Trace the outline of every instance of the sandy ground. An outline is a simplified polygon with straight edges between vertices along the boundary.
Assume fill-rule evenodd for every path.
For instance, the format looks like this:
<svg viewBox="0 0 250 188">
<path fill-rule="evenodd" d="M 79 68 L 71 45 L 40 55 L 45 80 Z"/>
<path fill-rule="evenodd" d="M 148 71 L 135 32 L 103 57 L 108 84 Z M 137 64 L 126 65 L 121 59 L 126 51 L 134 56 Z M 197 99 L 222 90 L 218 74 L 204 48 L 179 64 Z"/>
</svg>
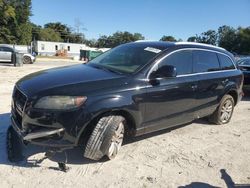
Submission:
<svg viewBox="0 0 250 188">
<path fill-rule="evenodd" d="M 6 64 L 0 64 L 0 187 L 11 187 L 92 187 L 196 187 L 213 186 L 224 187 L 235 184 L 250 184 L 250 97 L 245 97 L 241 103 L 236 107 L 231 123 L 226 125 L 218 126 L 210 124 L 203 120 L 198 120 L 191 124 L 175 129 L 163 131 L 134 139 L 123 146 L 119 154 L 115 160 L 94 162 L 83 158 L 81 150 L 77 149 L 72 150 L 58 156 L 57 159 L 46 159 L 40 164 L 35 165 L 35 161 L 42 158 L 44 153 L 40 147 L 28 146 L 23 150 L 28 160 L 17 163 L 10 163 L 7 159 L 5 146 L 6 130 L 10 123 L 9 119 L 10 111 L 11 95 L 13 87 L 16 81 L 25 75 L 40 70 L 58 66 L 68 65 L 74 63 L 44 62 L 39 62 L 32 65 L 25 65 L 22 67 L 16 68 Z M 57 165 L 56 161 L 62 160 L 66 154 L 68 161 L 69 171 L 65 173 L 57 170 Z"/>
</svg>

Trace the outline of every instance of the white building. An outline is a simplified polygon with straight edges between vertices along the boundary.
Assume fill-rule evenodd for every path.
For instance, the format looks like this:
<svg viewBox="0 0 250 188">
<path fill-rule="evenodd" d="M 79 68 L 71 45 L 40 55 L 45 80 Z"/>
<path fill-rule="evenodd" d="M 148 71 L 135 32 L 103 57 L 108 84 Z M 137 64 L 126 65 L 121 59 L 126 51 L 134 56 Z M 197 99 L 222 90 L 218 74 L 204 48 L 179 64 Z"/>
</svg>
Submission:
<svg viewBox="0 0 250 188">
<path fill-rule="evenodd" d="M 88 50 L 99 51 L 99 50 L 103 51 L 103 52 L 108 50 L 110 48 L 102 48 L 100 49 L 96 48 L 92 48 L 84 44 L 72 43 L 57 42 L 41 41 L 36 41 L 34 42 L 33 43 L 33 51 L 35 51 L 38 55 L 45 56 L 54 56 L 58 50 L 67 50 L 67 54 L 71 57 L 78 56 L 80 55 L 80 50 Z"/>
</svg>

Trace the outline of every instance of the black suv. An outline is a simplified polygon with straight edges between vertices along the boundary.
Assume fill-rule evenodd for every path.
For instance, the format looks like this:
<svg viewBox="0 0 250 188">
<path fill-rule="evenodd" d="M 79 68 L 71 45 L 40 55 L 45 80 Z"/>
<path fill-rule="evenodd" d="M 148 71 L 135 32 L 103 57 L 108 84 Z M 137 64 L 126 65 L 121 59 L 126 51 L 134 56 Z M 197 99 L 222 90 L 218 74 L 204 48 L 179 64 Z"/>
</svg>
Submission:
<svg viewBox="0 0 250 188">
<path fill-rule="evenodd" d="M 224 124 L 230 121 L 234 107 L 241 99 L 243 78 L 242 72 L 235 66 L 234 57 L 223 48 L 195 43 L 181 43 L 139 41 L 118 46 L 99 56 L 86 64 L 63 67 L 37 72 L 26 76 L 17 82 L 13 92 L 12 111 L 12 126 L 24 142 L 46 146 L 54 148 L 66 149 L 81 145 L 84 151 L 84 156 L 91 159 L 98 160 L 106 155 L 110 160 L 116 156 L 122 144 L 124 136 L 136 136 L 163 129 L 187 123 L 199 118 L 206 117 L 215 124 Z"/>
</svg>

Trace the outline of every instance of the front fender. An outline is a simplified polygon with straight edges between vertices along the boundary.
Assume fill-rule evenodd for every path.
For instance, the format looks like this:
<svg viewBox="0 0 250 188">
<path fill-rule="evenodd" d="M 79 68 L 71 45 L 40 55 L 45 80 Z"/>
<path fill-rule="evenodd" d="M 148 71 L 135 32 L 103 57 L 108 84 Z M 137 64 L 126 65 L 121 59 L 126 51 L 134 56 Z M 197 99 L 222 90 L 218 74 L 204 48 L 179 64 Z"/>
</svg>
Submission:
<svg viewBox="0 0 250 188">
<path fill-rule="evenodd" d="M 77 125 L 82 127 L 81 128 L 79 132 L 78 131 L 77 142 L 78 142 L 83 132 L 93 119 L 95 119 L 101 115 L 105 113 L 116 112 L 125 112 L 129 114 L 133 119 L 136 127 L 141 124 L 142 118 L 142 112 L 140 109 L 140 104 L 139 106 L 134 98 L 135 97 L 129 96 L 114 95 L 110 96 L 101 96 L 90 98 L 88 98 L 85 108 L 86 108 L 84 117 L 85 119 L 84 124 L 79 123 L 81 124 Z M 86 116 L 86 112 L 87 110 L 87 114 Z"/>
</svg>

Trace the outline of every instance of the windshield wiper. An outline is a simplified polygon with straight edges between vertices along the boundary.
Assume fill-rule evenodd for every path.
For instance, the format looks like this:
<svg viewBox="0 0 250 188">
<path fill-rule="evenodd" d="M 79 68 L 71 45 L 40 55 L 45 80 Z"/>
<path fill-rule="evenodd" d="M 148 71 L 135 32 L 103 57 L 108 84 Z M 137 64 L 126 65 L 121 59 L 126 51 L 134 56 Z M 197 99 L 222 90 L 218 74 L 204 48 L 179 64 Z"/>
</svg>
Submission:
<svg viewBox="0 0 250 188">
<path fill-rule="evenodd" d="M 98 69 L 100 69 L 110 72 L 118 74 L 122 74 L 122 73 L 113 69 L 105 67 L 106 66 L 102 66 L 92 63 L 93 64 L 88 64 Z"/>
</svg>

